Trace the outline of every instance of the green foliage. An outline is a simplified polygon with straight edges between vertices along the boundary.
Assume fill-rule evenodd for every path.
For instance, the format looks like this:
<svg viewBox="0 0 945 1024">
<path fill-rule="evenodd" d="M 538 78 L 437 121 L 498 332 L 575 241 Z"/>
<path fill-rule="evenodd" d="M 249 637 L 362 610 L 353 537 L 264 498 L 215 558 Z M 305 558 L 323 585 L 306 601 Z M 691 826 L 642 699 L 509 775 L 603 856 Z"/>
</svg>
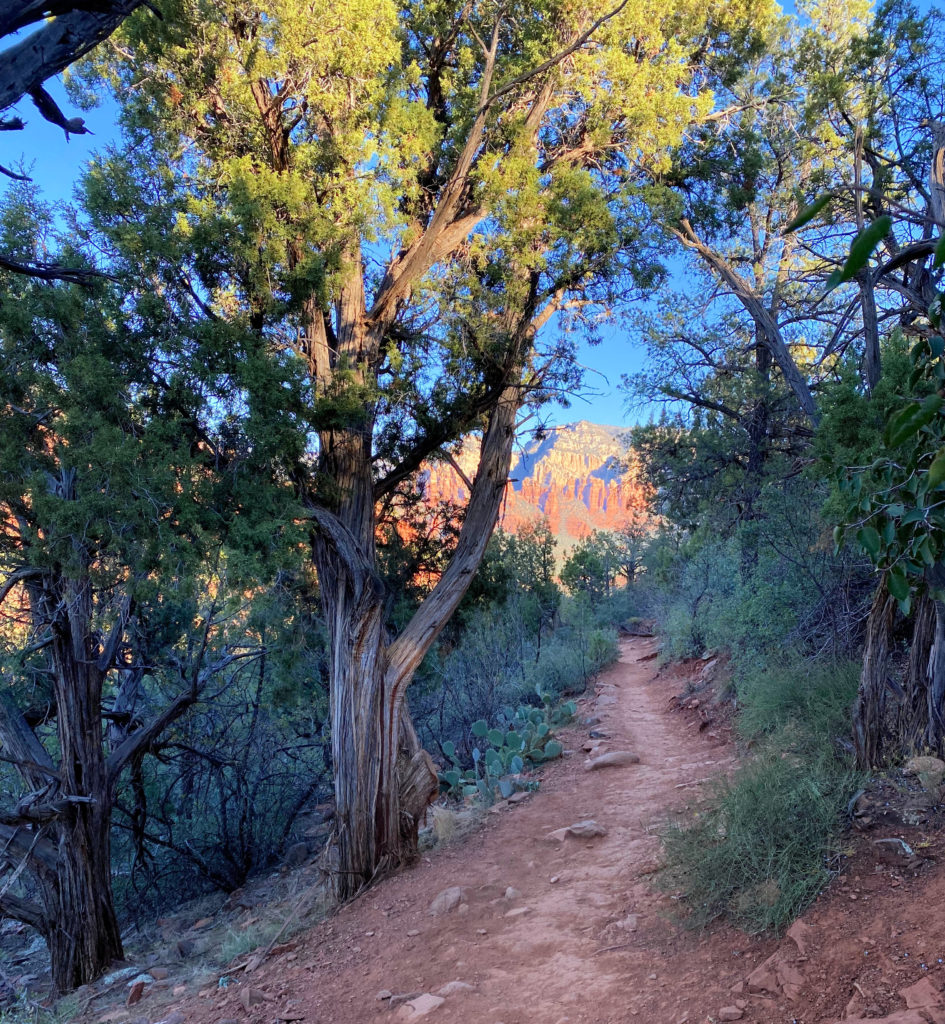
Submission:
<svg viewBox="0 0 945 1024">
<path fill-rule="evenodd" d="M 464 769 L 454 743 L 449 740 L 441 742 L 441 751 L 453 767 L 439 773 L 440 790 L 457 799 L 474 797 L 487 807 L 493 803 L 497 794 L 505 799 L 518 790 L 535 788 L 534 781 L 522 777 L 526 769 L 560 757 L 563 750 L 562 744 L 554 738 L 553 728 L 566 724 L 576 712 L 576 704 L 570 701 L 556 707 L 552 698 L 546 694 L 542 700 L 543 709 L 521 706 L 514 712 L 505 708 L 500 715 L 501 728 L 491 727 L 484 718 L 474 722 L 469 730 L 476 742 L 471 751 L 472 767 Z"/>
<path fill-rule="evenodd" d="M 909 381 L 914 366 L 910 357 L 910 343 L 900 330 L 894 330 L 882 343 L 883 376 L 869 394 L 862 387 L 858 357 L 847 356 L 837 364 L 833 379 L 824 387 L 821 402 L 821 419 L 814 440 L 814 448 L 820 463 L 819 472 L 832 481 L 846 475 L 846 467 L 867 465 L 888 452 L 883 434 L 887 418 L 902 405 L 902 394 L 910 388 Z M 827 507 L 827 517 L 837 520 L 845 502 L 833 492 Z"/>
<path fill-rule="evenodd" d="M 274 0 L 249 13 L 236 4 L 173 0 L 159 24 L 132 17 L 120 31 L 119 50 L 99 49 L 72 78 L 78 96 L 112 91 L 121 99 L 125 146 L 96 160 L 84 185 L 96 240 L 131 276 L 163 282 L 183 326 L 222 337 L 248 325 L 270 338 L 269 357 L 314 376 L 293 395 L 320 429 L 346 429 L 371 419 L 376 463 L 396 466 L 421 446 L 429 454 L 479 426 L 509 347 L 510 311 L 545 302 L 562 287 L 583 297 L 566 327 L 595 331 L 590 305 L 607 310 L 633 277 L 649 286 L 659 269 L 650 246 L 641 243 L 653 230 L 640 202 L 638 164 L 659 168 L 688 125 L 711 108 L 711 91 L 688 59 L 697 47 L 707 61 L 753 32 L 771 9 L 767 2 L 724 12 L 705 0 L 680 0 L 658 18 L 626 5 L 615 12 L 598 2 L 579 10 L 544 2 L 511 11 L 477 7 L 461 12 L 437 3 L 336 4 Z M 362 276 L 369 310 L 386 274 L 361 268 L 361 252 L 389 253 L 390 276 L 400 276 L 399 260 L 425 229 L 444 191 L 462 209 L 461 231 L 448 246 L 434 245 L 441 263 L 414 268 L 396 318 L 369 340 L 375 355 L 363 363 L 354 348 L 314 367 L 307 331 L 313 312 L 331 323 L 336 301 L 355 273 Z M 569 339 L 552 345 L 531 389 L 540 401 L 577 379 Z M 593 48 L 580 47 L 545 79 L 551 93 L 535 93 L 530 70 L 563 50 L 594 18 L 604 15 Z M 490 67 L 480 44 L 495 28 L 501 44 Z M 569 155 L 587 147 L 601 158 L 587 165 Z M 337 498 L 330 480 L 319 478 L 320 493 Z M 491 96 L 481 112 L 480 88 L 491 80 Z"/>
<path fill-rule="evenodd" d="M 885 571 L 886 585 L 904 613 L 908 613 L 915 589 L 927 586 L 929 571 L 945 559 L 945 502 L 941 491 L 945 480 L 945 410 L 940 392 L 945 388 L 945 341 L 940 335 L 920 339 L 911 349 L 910 360 L 913 368 L 908 383 L 912 398 L 888 414 L 884 434 L 885 445 L 896 454 L 881 454 L 869 464 L 845 471 L 840 485 L 845 502 L 844 526 L 838 527 L 835 536 L 838 546 L 851 533 L 873 563 Z M 934 311 L 930 315 L 935 325 L 939 326 L 939 313 Z M 941 585 L 936 581 L 932 590 L 938 595 Z"/>
<path fill-rule="evenodd" d="M 686 819 L 676 820 L 663 835 L 667 860 L 666 885 L 681 890 L 694 923 L 703 924 L 723 914 L 749 931 L 782 930 L 809 904 L 827 882 L 839 836 L 845 824 L 844 811 L 859 778 L 837 750 L 836 739 L 848 731 L 849 710 L 859 681 L 856 663 L 805 662 L 796 658 L 743 669 L 735 681 L 741 710 L 738 722 L 741 734 L 757 743 L 756 751 L 731 779 L 718 780 L 709 796 L 707 808 Z"/>
<path fill-rule="evenodd" d="M 819 483 L 796 480 L 790 488 L 764 490 L 758 500 L 765 517 L 751 524 L 742 524 L 726 541 L 702 530 L 674 542 L 665 536 L 655 538 L 651 557 L 659 562 L 659 569 L 648 572 L 640 593 L 646 596 L 648 616 L 656 619 L 664 638 L 664 657 L 692 657 L 712 648 L 730 649 L 737 668 L 780 657 L 780 652 L 791 647 L 801 654 L 817 654 L 826 649 L 845 657 L 857 647 L 863 603 L 869 599 L 870 569 L 853 551 L 832 552 L 828 540 L 829 525 L 817 511 L 829 492 Z"/>
<path fill-rule="evenodd" d="M 829 750 L 835 738 L 848 732 L 850 711 L 858 686 L 860 667 L 856 661 L 805 661 L 795 657 L 741 668 L 736 681 L 739 709 L 738 730 L 747 739 L 757 739 L 773 733 L 792 737 L 792 749 L 798 751 L 798 744 L 821 751 Z"/>
<path fill-rule="evenodd" d="M 489 606 L 498 607 L 510 601 L 517 602 L 536 635 L 549 626 L 555 618 L 562 596 L 556 577 L 555 549 L 558 542 L 551 533 L 547 519 L 542 517 L 511 535 L 500 528 L 491 537 L 479 569 L 457 612 L 457 622 L 462 623 L 478 609 Z"/>
<path fill-rule="evenodd" d="M 563 599 L 553 577 L 554 540 L 542 522 L 514 538 L 499 531 L 453 625 L 443 635 L 443 641 L 427 658 L 409 691 L 411 711 L 425 742 L 432 748 L 451 741 L 465 770 L 472 764 L 473 740 L 488 740 L 487 731 L 478 736 L 482 720 L 498 727 L 511 716 L 507 709 L 533 701 L 540 703 L 537 694 L 548 695 L 554 703 L 583 690 L 590 678 L 617 657 L 615 625 L 633 614 L 625 590 L 614 591 L 610 597 L 594 603 L 585 595 Z"/>
<path fill-rule="evenodd" d="M 96 794 L 113 814 L 114 893 L 120 910 L 137 915 L 211 884 L 230 889 L 272 858 L 286 839 L 302 797 L 327 780 L 321 725 L 325 718 L 324 643 L 312 616 L 313 584 L 299 566 L 299 509 L 291 489 L 272 471 L 277 458 L 302 451 L 304 428 L 272 400 L 286 388 L 288 372 L 259 356 L 258 339 L 234 329 L 225 336 L 175 334 L 165 305 L 104 278 L 89 288 L 49 285 L 6 274 L 0 282 L 0 515 L 7 527 L 0 535 L 0 574 L 34 573 L 33 602 L 5 603 L 0 638 L 0 671 L 7 693 L 27 712 L 34 701 L 94 701 L 89 715 L 100 718 L 104 757 L 193 690 L 190 713 L 174 715 L 125 769 L 114 795 Z M 0 231 L 70 263 L 79 258 L 53 231 L 52 214 L 24 187 L 0 211 Z M 77 691 L 49 654 L 50 638 L 63 628 L 61 596 L 74 588 L 89 599 L 67 622 L 77 648 L 102 664 L 100 693 Z M 54 758 L 63 745 L 63 719 L 52 713 L 36 726 L 37 736 Z M 23 783 L 6 770 L 3 785 L 16 792 Z M 262 762 L 252 752 L 261 746 L 272 754 Z"/>
<path fill-rule="evenodd" d="M 694 924 L 705 924 L 723 914 L 750 932 L 784 929 L 817 895 L 829 879 L 831 861 L 837 850 L 845 807 L 857 783 L 854 773 L 835 761 L 831 752 L 806 757 L 783 749 L 775 738 L 730 780 L 719 782 L 710 798 L 710 808 L 692 819 L 675 822 L 663 834 L 667 866 L 664 884 L 682 894 Z"/>
</svg>

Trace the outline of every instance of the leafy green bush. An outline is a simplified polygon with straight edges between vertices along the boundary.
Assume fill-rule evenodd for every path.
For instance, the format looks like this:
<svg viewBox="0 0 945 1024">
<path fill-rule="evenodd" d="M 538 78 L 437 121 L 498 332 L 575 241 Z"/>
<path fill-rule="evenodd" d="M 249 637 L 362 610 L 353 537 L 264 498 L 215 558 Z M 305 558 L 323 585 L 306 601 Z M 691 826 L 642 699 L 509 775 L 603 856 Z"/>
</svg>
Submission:
<svg viewBox="0 0 945 1024">
<path fill-rule="evenodd" d="M 697 532 L 688 538 L 676 554 L 672 567 L 663 566 L 659 591 L 649 597 L 652 615 L 659 623 L 665 658 L 693 657 L 711 648 L 727 647 L 738 667 L 780 656 L 781 650 L 792 649 L 803 655 L 819 656 L 826 651 L 845 658 L 857 652 L 873 583 L 866 560 L 853 551 L 833 553 L 829 527 L 817 516 L 817 504 L 824 496 L 816 488 L 796 485 L 787 493 L 765 495 L 765 518 L 742 526 L 730 537 L 721 541 Z"/>
<path fill-rule="evenodd" d="M 587 628 L 570 628 L 564 625 L 544 644 L 536 661 L 526 668 L 526 678 L 530 689 L 540 693 L 548 693 L 556 699 L 583 691 L 592 677 L 617 658 L 616 633 L 614 629 L 591 626 Z"/>
<path fill-rule="evenodd" d="M 536 694 L 548 694 L 555 702 L 584 690 L 589 680 L 617 657 L 617 634 L 611 622 L 614 614 L 621 618 L 626 605 L 620 602 L 619 590 L 609 601 L 590 602 L 585 595 L 563 601 L 555 623 L 537 631 L 530 620 L 532 609 L 527 595 L 473 609 L 468 615 L 454 646 L 433 651 L 425 661 L 409 691 L 411 711 L 422 741 L 432 749 L 452 741 L 464 765 L 471 764 L 473 746 L 471 728 L 476 721 L 499 722 L 504 709 L 541 702 Z"/>
</svg>

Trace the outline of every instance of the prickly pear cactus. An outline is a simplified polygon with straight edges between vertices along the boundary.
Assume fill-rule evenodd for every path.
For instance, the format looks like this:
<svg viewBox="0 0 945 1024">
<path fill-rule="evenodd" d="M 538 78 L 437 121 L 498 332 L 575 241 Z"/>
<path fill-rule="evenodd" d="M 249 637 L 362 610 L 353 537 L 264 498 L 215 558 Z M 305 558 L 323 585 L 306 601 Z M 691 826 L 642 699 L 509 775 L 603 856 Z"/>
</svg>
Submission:
<svg viewBox="0 0 945 1024">
<path fill-rule="evenodd" d="M 456 799 L 475 799 L 488 806 L 499 796 L 505 800 L 517 790 L 537 787 L 536 781 L 525 778 L 527 767 L 541 764 L 561 756 L 564 747 L 554 736 L 554 729 L 567 723 L 577 711 L 576 703 L 569 701 L 556 707 L 550 695 L 540 694 L 542 707 L 521 706 L 516 710 L 507 707 L 500 716 L 500 726 L 490 726 L 483 718 L 471 724 L 470 731 L 477 742 L 472 751 L 472 768 L 463 769 L 454 743 L 447 741 L 441 745 L 442 753 L 452 766 L 439 773 L 440 791 Z"/>
</svg>

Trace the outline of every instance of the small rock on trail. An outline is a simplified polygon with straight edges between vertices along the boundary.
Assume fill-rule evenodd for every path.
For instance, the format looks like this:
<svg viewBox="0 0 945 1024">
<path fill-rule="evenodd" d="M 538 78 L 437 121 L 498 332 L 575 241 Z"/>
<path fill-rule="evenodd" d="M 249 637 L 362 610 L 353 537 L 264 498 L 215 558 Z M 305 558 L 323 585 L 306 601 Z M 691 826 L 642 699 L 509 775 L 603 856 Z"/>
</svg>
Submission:
<svg viewBox="0 0 945 1024">
<path fill-rule="evenodd" d="M 445 1001 L 444 997 L 424 993 L 403 1004 L 398 1012 L 398 1019 L 408 1023 L 423 1018 L 439 1008 Z"/>
<path fill-rule="evenodd" d="M 924 789 L 931 792 L 937 791 L 945 778 L 945 762 L 938 758 L 929 756 L 917 756 L 908 760 L 903 767 L 904 774 L 912 774 L 917 775 Z"/>
<path fill-rule="evenodd" d="M 457 886 L 452 886 L 441 891 L 434 899 L 431 903 L 428 911 L 431 916 L 438 917 L 444 916 L 457 908 L 462 901 L 463 891 L 461 887 Z"/>
<path fill-rule="evenodd" d="M 640 763 L 640 759 L 638 755 L 630 751 L 612 751 L 587 760 L 584 764 L 588 771 L 593 771 L 611 767 L 617 767 Z"/>
<path fill-rule="evenodd" d="M 569 837 L 585 839 L 592 839 L 607 835 L 607 828 L 592 819 L 587 819 L 548 833 L 547 838 L 554 841 L 563 842 Z"/>
<path fill-rule="evenodd" d="M 942 995 L 935 986 L 930 978 L 926 977 L 916 983 L 901 990 L 899 994 L 906 1001 L 906 1005 L 909 1009 L 932 1008 L 939 1008 L 943 1001 Z"/>
<path fill-rule="evenodd" d="M 459 980 L 455 980 L 443 986 L 437 990 L 436 995 L 444 998 L 458 994 L 475 991 L 475 986 Z"/>
</svg>

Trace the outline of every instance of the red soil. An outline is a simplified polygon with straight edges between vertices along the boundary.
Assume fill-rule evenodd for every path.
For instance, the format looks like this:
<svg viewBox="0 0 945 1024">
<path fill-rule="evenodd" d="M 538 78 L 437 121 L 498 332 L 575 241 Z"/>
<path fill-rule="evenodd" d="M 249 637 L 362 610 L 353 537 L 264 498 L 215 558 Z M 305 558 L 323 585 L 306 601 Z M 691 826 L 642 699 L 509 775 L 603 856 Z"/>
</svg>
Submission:
<svg viewBox="0 0 945 1024">
<path fill-rule="evenodd" d="M 595 695 L 585 699 L 580 716 L 597 715 L 608 737 L 600 750 L 632 750 L 641 762 L 588 772 L 581 750 L 590 726 L 572 729 L 564 738 L 577 752 L 546 770 L 539 792 L 515 806 L 502 805 L 473 836 L 438 847 L 416 866 L 382 883 L 323 923 L 274 951 L 271 958 L 251 974 L 231 972 L 233 983 L 176 1006 L 187 1024 L 303 1022 L 329 1024 L 419 1020 L 408 1007 L 392 1010 L 379 991 L 401 994 L 433 993 L 454 980 L 470 986 L 447 996 L 423 1021 L 446 1024 L 681 1024 L 739 1018 L 745 1021 L 817 1024 L 904 1011 L 889 1022 L 945 1024 L 936 994 L 945 981 L 945 872 L 928 858 L 941 844 L 940 836 L 885 828 L 883 836 L 904 835 L 924 852 L 923 864 L 878 859 L 877 834 L 852 836 L 843 874 L 806 918 L 797 940 L 749 937 L 724 924 L 700 933 L 680 928 L 675 901 L 652 885 L 659 858 L 658 827 L 672 809 L 699 798 L 699 782 L 733 765 L 733 747 L 673 700 L 685 681 L 678 675 L 657 673 L 652 640 L 622 640 L 620 661 L 599 678 Z M 599 838 L 548 839 L 549 832 L 591 818 L 608 830 Z M 428 913 L 432 898 L 452 885 L 463 887 L 461 905 L 439 918 Z M 932 983 L 909 1000 L 929 1004 L 907 1012 L 901 990 L 926 978 Z M 752 974 L 773 955 L 767 970 Z"/>
</svg>

